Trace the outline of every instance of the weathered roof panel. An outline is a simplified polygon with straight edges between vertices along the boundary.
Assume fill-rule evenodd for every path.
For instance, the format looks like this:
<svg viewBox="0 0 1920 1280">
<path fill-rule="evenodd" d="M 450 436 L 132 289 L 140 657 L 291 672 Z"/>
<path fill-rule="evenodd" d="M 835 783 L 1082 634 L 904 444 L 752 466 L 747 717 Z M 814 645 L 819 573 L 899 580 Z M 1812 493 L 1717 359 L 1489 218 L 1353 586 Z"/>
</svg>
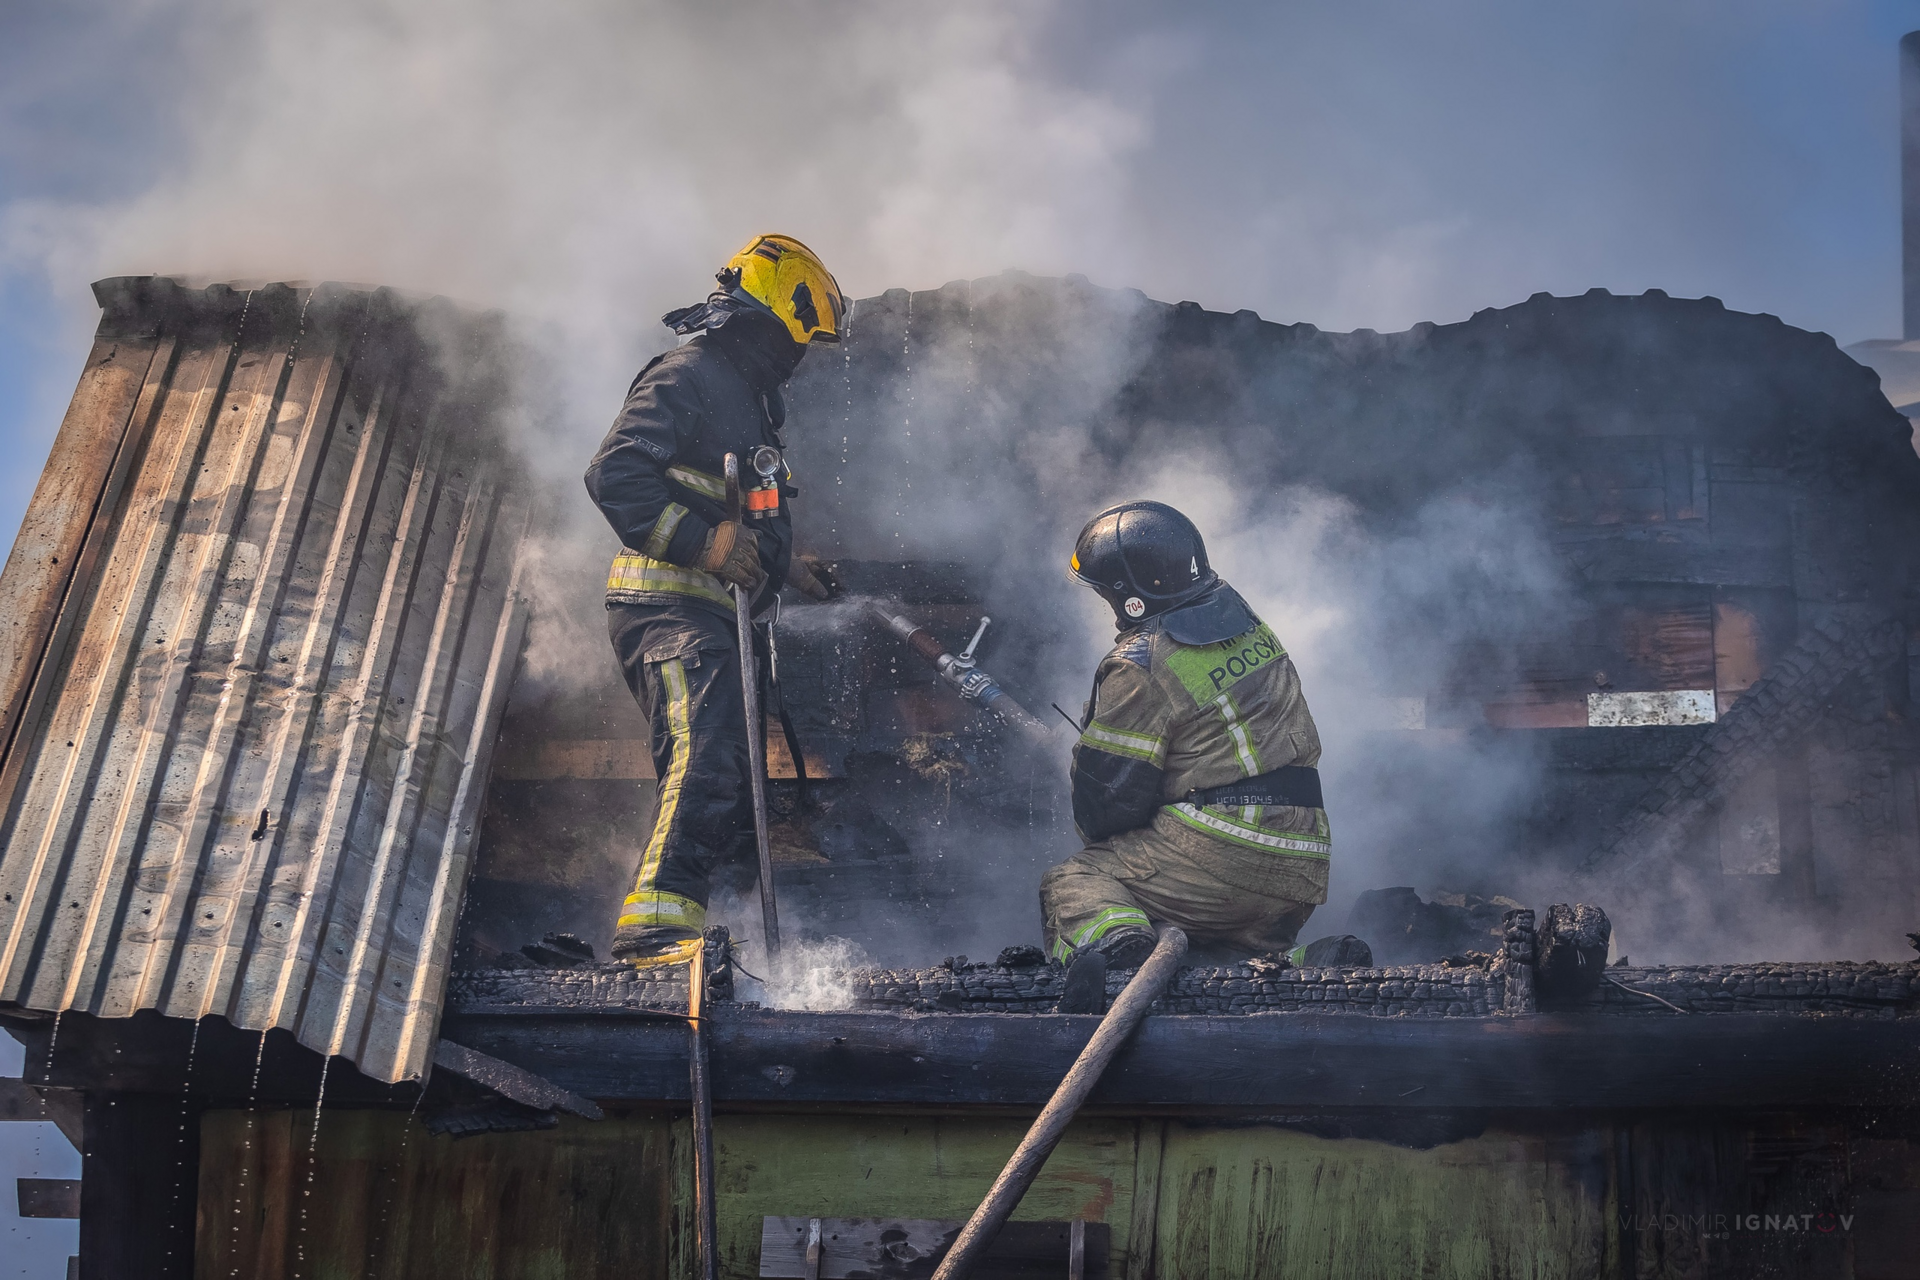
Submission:
<svg viewBox="0 0 1920 1280">
<path fill-rule="evenodd" d="M 123 1016 L 145 1008 L 184 1018 L 218 1014 L 249 1030 L 278 1026 L 384 1080 L 418 1076 L 428 1062 L 492 739 L 525 619 L 517 566 L 529 508 L 488 428 L 490 323 L 446 306 L 344 287 L 185 290 L 169 280 L 102 281 L 102 332 L 0 590 L 35 602 L 37 623 L 14 627 L 0 647 L 0 694 L 12 733 L 0 789 L 9 802 L 0 865 L 0 998 L 29 1008 Z M 57 549 L 74 559 L 64 580 L 50 562 Z"/>
</svg>

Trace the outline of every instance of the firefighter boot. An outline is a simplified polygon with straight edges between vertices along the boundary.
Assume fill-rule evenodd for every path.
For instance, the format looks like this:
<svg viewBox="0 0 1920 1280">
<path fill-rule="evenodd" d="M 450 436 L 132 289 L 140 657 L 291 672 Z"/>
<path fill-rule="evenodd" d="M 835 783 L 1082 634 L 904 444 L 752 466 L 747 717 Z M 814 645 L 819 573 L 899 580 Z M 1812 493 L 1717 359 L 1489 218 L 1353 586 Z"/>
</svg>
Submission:
<svg viewBox="0 0 1920 1280">
<path fill-rule="evenodd" d="M 1370 946 L 1362 939 L 1350 934 L 1324 937 L 1302 947 L 1295 948 L 1288 956 L 1297 967 L 1372 967 L 1373 958 Z"/>
<path fill-rule="evenodd" d="M 1147 930 L 1135 927 L 1122 927 L 1112 931 L 1097 944 L 1097 948 L 1106 958 L 1107 968 L 1117 970 L 1139 968 L 1152 953 L 1156 942 L 1155 934 Z"/>
<path fill-rule="evenodd" d="M 611 948 L 611 957 L 642 969 L 665 965 L 689 963 L 701 940 L 701 932 L 682 926 L 661 924 L 621 925 L 615 933 Z"/>
<path fill-rule="evenodd" d="M 1106 1011 L 1105 980 L 1107 969 L 1107 959 L 1098 949 L 1088 948 L 1076 952 L 1067 969 L 1062 997 L 1056 1011 L 1065 1014 L 1102 1014 Z"/>
</svg>

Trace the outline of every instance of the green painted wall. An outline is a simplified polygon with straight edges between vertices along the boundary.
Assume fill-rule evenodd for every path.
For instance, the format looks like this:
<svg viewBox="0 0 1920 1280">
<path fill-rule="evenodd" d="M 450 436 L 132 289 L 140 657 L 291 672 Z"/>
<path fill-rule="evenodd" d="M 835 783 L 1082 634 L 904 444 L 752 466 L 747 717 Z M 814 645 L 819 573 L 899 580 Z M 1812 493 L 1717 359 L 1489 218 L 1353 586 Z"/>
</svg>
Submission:
<svg viewBox="0 0 1920 1280">
<path fill-rule="evenodd" d="M 1150 1118 L 1085 1118 L 1073 1126 L 1020 1209 L 1022 1219 L 1107 1221 L 1113 1228 L 1114 1276 L 1468 1280 L 1784 1276 L 1868 1279 L 1902 1274 L 1920 1207 L 1920 1147 L 1779 1120 L 1761 1128 L 1724 1123 L 1568 1121 L 1532 1132 L 1498 1131 L 1420 1151 L 1357 1139 L 1325 1139 L 1266 1124 L 1225 1125 Z M 400 1112 L 328 1112 L 315 1139 L 312 1112 L 213 1112 L 204 1117 L 197 1256 L 200 1276 L 338 1279 L 448 1276 L 502 1280 L 690 1276 L 688 1122 L 641 1112 L 596 1123 L 566 1120 L 556 1131 L 437 1139 Z M 1022 1118 L 951 1112 L 943 1115 L 723 1115 L 715 1120 L 723 1276 L 756 1276 L 762 1216 L 965 1218 L 1025 1131 Z M 1713 1213 L 1855 1211 L 1845 1233 L 1715 1231 Z M 1855 1189 L 1848 1169 L 1872 1167 L 1872 1185 Z"/>
<path fill-rule="evenodd" d="M 1272 1128 L 1199 1129 L 1176 1123 L 1167 1128 L 1160 1166 L 1155 1256 L 1162 1276 L 1503 1277 L 1551 1280 L 1604 1276 L 1610 1234 L 1601 1153 L 1590 1143 L 1565 1144 L 1501 1133 L 1422 1151 L 1359 1140 L 1333 1141 Z"/>
</svg>

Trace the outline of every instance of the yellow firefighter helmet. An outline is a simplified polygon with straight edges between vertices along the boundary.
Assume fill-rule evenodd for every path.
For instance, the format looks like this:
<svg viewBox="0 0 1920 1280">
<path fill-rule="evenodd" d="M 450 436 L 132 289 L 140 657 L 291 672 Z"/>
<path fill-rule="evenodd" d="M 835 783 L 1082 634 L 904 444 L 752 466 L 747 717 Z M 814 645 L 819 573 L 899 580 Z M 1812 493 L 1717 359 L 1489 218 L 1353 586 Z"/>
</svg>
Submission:
<svg viewBox="0 0 1920 1280">
<path fill-rule="evenodd" d="M 725 289 L 741 292 L 768 309 L 787 326 L 794 340 L 803 345 L 816 341 L 834 343 L 841 341 L 852 306 L 817 255 L 799 241 L 786 235 L 758 235 L 729 260 L 717 277 Z"/>
</svg>

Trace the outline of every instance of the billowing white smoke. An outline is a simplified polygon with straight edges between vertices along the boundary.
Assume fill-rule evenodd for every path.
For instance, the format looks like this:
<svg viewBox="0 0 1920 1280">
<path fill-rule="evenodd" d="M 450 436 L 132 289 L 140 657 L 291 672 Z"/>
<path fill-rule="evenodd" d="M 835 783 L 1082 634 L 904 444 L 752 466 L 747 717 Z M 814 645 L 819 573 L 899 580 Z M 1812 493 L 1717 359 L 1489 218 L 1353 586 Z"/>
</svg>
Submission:
<svg viewBox="0 0 1920 1280">
<path fill-rule="evenodd" d="M 749 979 L 742 983 L 742 998 L 759 1000 L 771 1008 L 785 1010 L 830 1011 L 851 1008 L 856 997 L 848 979 L 854 971 L 872 964 L 872 959 L 861 945 L 844 937 L 830 936 L 822 938 L 796 938 L 787 940 L 778 956 L 765 963 L 764 983 Z"/>
<path fill-rule="evenodd" d="M 1034 40 L 1051 18 L 1047 4 L 889 5 L 881 17 L 867 5 L 751 6 L 584 0 L 528 7 L 499 0 L 350 0 L 322 6 L 184 0 L 161 6 L 190 31 L 177 74 L 161 84 L 185 132 L 181 148 L 144 192 L 103 203 L 12 203 L 0 226 L 8 266 L 38 265 L 77 303 L 85 281 L 107 274 L 182 273 L 210 279 L 367 281 L 506 309 L 539 345 L 558 404 L 548 406 L 567 447 L 536 462 L 576 472 L 639 363 L 671 340 L 658 315 L 706 293 L 714 270 L 754 231 L 781 229 L 812 244 L 854 293 L 1018 266 L 1057 273 L 1126 259 L 1114 237 L 1126 204 L 1126 157 L 1145 140 L 1144 101 L 1072 86 L 1044 64 Z"/>
<path fill-rule="evenodd" d="M 567 494 L 546 544 L 530 669 L 559 678 L 607 661 L 597 594 L 610 537 L 574 486 L 634 370 L 670 340 L 657 316 L 704 293 L 712 270 L 753 231 L 778 228 L 813 243 L 855 295 L 1023 268 L 1341 328 L 1451 319 L 1534 292 L 1660 286 L 1844 332 L 1859 292 L 1844 272 L 1806 269 L 1798 221 L 1781 218 L 1796 254 L 1758 243 L 1744 215 L 1846 185 L 1805 180 L 1826 144 L 1788 162 L 1755 149 L 1740 180 L 1726 181 L 1725 111 L 1750 115 L 1718 77 L 1729 60 L 1722 24 L 1647 5 L 1592 9 L 1523 38 L 1498 4 L 1399 12 L 1293 6 L 1181 18 L 1091 0 L 689 5 L 662 0 L 345 0 L 323 5 L 223 0 L 149 0 L 109 19 L 167 29 L 167 73 L 142 72 L 163 128 L 147 181 L 105 196 L 10 198 L 0 213 L 0 272 L 38 273 L 73 300 L 71 351 L 95 321 L 80 284 L 108 274 L 185 273 L 211 279 L 363 280 L 505 309 L 533 350 L 528 460 Z M 1107 469 L 1090 446 L 1091 424 L 1138 363 L 1122 317 L 1087 343 L 1049 349 L 1035 380 L 1059 392 L 1043 407 L 970 380 L 959 352 L 928 362 L 896 470 L 916 479 L 890 552 L 1048 566 L 1014 585 L 1046 581 L 1087 626 L 1037 681 L 1076 708 L 1108 633 L 1095 602 L 1057 582 L 1066 539 L 1103 500 L 1155 495 L 1188 507 L 1215 538 L 1219 561 L 1294 650 L 1325 736 L 1337 831 L 1336 897 L 1378 877 L 1431 884 L 1371 850 L 1425 856 L 1433 830 L 1461 836 L 1512 811 L 1530 762 L 1475 757 L 1466 788 L 1411 777 L 1353 738 L 1379 696 L 1432 685 L 1429 668 L 1503 620 L 1459 616 L 1448 575 L 1510 576 L 1516 600 L 1551 600 L 1534 543 L 1510 537 L 1499 510 L 1438 504 L 1394 532 L 1364 531 L 1330 498 L 1238 488 L 1233 458 L 1133 459 Z M 1033 931 L 1032 885 L 1014 879 L 983 931 L 1010 942 Z M 105 42 L 88 82 L 102 96 L 146 45 Z M 1613 111 L 1609 91 L 1629 81 L 1640 109 Z M 994 491 L 1023 506 L 1009 517 L 979 500 Z M 1568 121 L 1587 131 L 1568 165 Z M 994 466 L 1037 481 L 1001 487 Z"/>
<path fill-rule="evenodd" d="M 1342 931 L 1353 893 L 1392 884 L 1414 884 L 1427 896 L 1444 889 L 1510 894 L 1561 888 L 1530 884 L 1528 869 L 1512 856 L 1513 826 L 1540 782 L 1540 761 L 1529 743 L 1448 730 L 1438 721 L 1449 709 L 1426 701 L 1460 675 L 1459 664 L 1472 654 L 1482 681 L 1510 676 L 1517 659 L 1513 636 L 1537 629 L 1567 603 L 1569 589 L 1537 522 L 1516 507 L 1441 497 L 1421 507 L 1396 531 L 1370 530 L 1346 500 L 1310 488 L 1254 495 L 1228 487 L 1206 509 L 1217 536 L 1214 562 L 1275 629 L 1297 666 L 1323 742 L 1323 773 L 1337 846 L 1329 904 L 1311 923 L 1310 935 Z M 1415 746 L 1415 737 L 1445 741 L 1445 747 Z"/>
</svg>

